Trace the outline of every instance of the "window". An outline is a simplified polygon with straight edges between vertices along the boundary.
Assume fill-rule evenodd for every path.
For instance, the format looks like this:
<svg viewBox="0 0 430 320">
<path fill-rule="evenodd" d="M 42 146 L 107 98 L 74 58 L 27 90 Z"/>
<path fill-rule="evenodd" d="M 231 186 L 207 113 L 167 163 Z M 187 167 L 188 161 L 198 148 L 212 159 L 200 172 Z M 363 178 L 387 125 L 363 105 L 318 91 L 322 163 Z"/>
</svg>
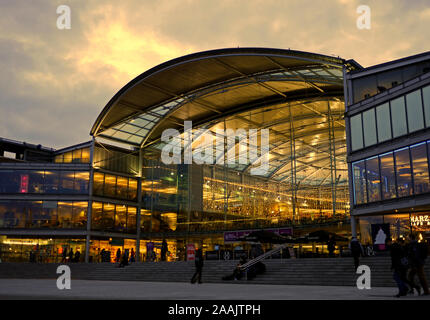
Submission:
<svg viewBox="0 0 430 320">
<path fill-rule="evenodd" d="M 136 207 L 132 207 L 130 206 L 128 207 L 127 220 L 127 231 L 130 233 L 135 233 L 136 231 L 136 214 L 137 210 Z M 142 219 L 143 221 L 143 218 Z"/>
<path fill-rule="evenodd" d="M 366 160 L 367 178 L 367 184 L 368 196 L 369 202 L 373 202 L 381 200 L 380 193 L 380 187 L 379 166 L 379 162 L 378 157 L 374 157 Z"/>
<path fill-rule="evenodd" d="M 60 193 L 73 193 L 74 191 L 74 172 L 72 171 L 63 171 L 62 173 L 61 171 L 61 176 Z"/>
<path fill-rule="evenodd" d="M 106 203 L 104 203 L 103 206 L 102 226 L 102 228 L 105 230 L 113 230 L 114 228 L 115 209 L 115 205 Z"/>
<path fill-rule="evenodd" d="M 57 194 L 59 193 L 60 171 L 45 171 L 45 191 L 46 193 Z"/>
<path fill-rule="evenodd" d="M 351 130 L 351 147 L 353 151 L 356 150 L 363 148 L 363 139 L 362 126 L 361 113 L 350 118 Z"/>
<path fill-rule="evenodd" d="M 127 198 L 127 192 L 128 182 L 128 178 L 119 176 L 117 178 L 117 187 L 116 189 L 117 193 L 117 197 L 125 199 Z"/>
<path fill-rule="evenodd" d="M 73 203 L 71 202 L 58 202 L 58 219 L 59 227 L 62 228 L 68 229 L 73 227 Z"/>
<path fill-rule="evenodd" d="M 94 230 L 102 230 L 102 220 L 103 208 L 103 204 L 100 202 L 93 202 L 92 204 L 92 208 L 91 217 L 92 215 L 91 224 L 91 229 Z"/>
<path fill-rule="evenodd" d="M 426 127 L 430 127 L 430 86 L 429 86 L 422 88 L 422 92 L 424 107 L 424 111 L 425 117 Z"/>
<path fill-rule="evenodd" d="M 93 191 L 94 195 L 103 196 L 104 180 L 104 175 L 103 173 L 95 172 L 94 173 Z"/>
<path fill-rule="evenodd" d="M 424 128 L 424 121 L 422 105 L 421 94 L 421 90 L 417 90 L 413 92 L 406 95 L 406 100 L 408 120 L 408 124 L 409 132 L 413 132 Z"/>
<path fill-rule="evenodd" d="M 393 126 L 393 138 L 394 138 L 398 137 L 407 133 L 406 118 L 405 106 L 404 101 L 404 97 L 400 97 L 390 102 L 391 106 L 392 128 Z"/>
<path fill-rule="evenodd" d="M 75 228 L 82 229 L 86 228 L 87 217 L 88 203 L 89 202 L 74 202 L 73 205 L 73 216 L 72 223 L 74 227 Z"/>
<path fill-rule="evenodd" d="M 116 193 L 115 188 L 116 190 L 116 176 L 112 175 L 105 174 L 105 178 L 104 189 L 103 195 L 107 197 L 115 197 Z"/>
<path fill-rule="evenodd" d="M 367 190 L 366 183 L 365 162 L 363 161 L 360 161 L 352 164 L 353 168 L 354 190 L 354 200 L 355 204 L 360 204 L 367 203 Z"/>
<path fill-rule="evenodd" d="M 406 148 L 395 151 L 396 170 L 397 188 L 397 192 L 399 197 L 407 196 L 412 195 L 411 171 L 409 152 L 409 148 Z"/>
<path fill-rule="evenodd" d="M 393 153 L 391 152 L 386 154 L 378 156 L 380 157 L 381 187 L 382 185 L 382 197 L 384 200 L 394 198 L 396 197 L 395 173 Z"/>
<path fill-rule="evenodd" d="M 127 225 L 126 226 L 127 220 L 127 207 L 124 205 L 116 205 L 115 224 L 115 231 L 122 232 L 126 231 Z"/>
<path fill-rule="evenodd" d="M 390 104 L 386 103 L 376 108 L 377 121 L 378 133 L 378 141 L 381 142 L 391 139 L 391 127 L 390 112 L 389 105 Z"/>
<path fill-rule="evenodd" d="M 366 147 L 369 146 L 376 144 L 377 140 L 376 135 L 376 133 L 375 110 L 372 108 L 373 109 L 364 112 L 363 115 L 363 123 L 364 139 L 364 143 Z"/>
<path fill-rule="evenodd" d="M 136 201 L 137 199 L 137 179 L 134 179 L 130 178 L 129 180 L 128 199 L 131 200 Z"/>
<path fill-rule="evenodd" d="M 425 142 L 411 147 L 412 167 L 413 171 L 414 185 L 414 193 L 417 194 L 424 193 L 429 191 L 429 181 L 428 162 L 426 144 Z"/>
</svg>

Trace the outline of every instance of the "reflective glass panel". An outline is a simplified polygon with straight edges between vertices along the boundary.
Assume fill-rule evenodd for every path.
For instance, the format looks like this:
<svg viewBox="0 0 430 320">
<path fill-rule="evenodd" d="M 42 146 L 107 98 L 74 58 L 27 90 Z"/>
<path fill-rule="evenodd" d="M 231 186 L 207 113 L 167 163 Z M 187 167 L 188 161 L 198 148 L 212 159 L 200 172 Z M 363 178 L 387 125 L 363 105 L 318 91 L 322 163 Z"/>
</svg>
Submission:
<svg viewBox="0 0 430 320">
<path fill-rule="evenodd" d="M 379 166 L 379 162 L 378 157 L 374 157 L 366 160 L 367 178 L 368 194 L 369 202 L 373 202 L 381 200 L 380 193 L 380 187 Z"/>
<path fill-rule="evenodd" d="M 406 95 L 406 100 L 408 120 L 408 124 L 409 132 L 413 132 L 424 128 L 424 121 L 422 105 L 421 94 L 421 90 L 417 90 Z"/>
<path fill-rule="evenodd" d="M 363 113 L 363 125 L 364 137 L 365 147 L 370 146 L 376 144 L 377 140 L 376 135 L 376 126 L 375 115 L 375 111 L 373 108 Z"/>
<path fill-rule="evenodd" d="M 378 135 L 378 141 L 381 142 L 391 139 L 391 125 L 390 112 L 389 105 L 390 104 L 386 103 L 382 105 L 381 105 L 376 108 L 377 121 Z"/>
<path fill-rule="evenodd" d="M 92 207 L 91 218 L 92 216 L 91 229 L 94 230 L 102 230 L 102 222 L 103 204 L 100 202 L 94 202 L 92 203 Z"/>
<path fill-rule="evenodd" d="M 126 231 L 127 215 L 127 207 L 124 205 L 116 205 L 115 224 L 115 231 L 122 232 Z"/>
<path fill-rule="evenodd" d="M 400 197 L 412 195 L 411 169 L 410 165 L 409 148 L 407 148 L 396 151 L 395 152 L 396 170 L 397 188 L 398 196 Z"/>
<path fill-rule="evenodd" d="M 424 109 L 425 117 L 426 127 L 430 127 L 430 86 L 428 86 L 423 88 L 422 89 L 423 101 L 424 105 Z"/>
<path fill-rule="evenodd" d="M 393 138 L 403 135 L 407 133 L 406 116 L 404 100 L 404 97 L 400 97 L 390 102 L 391 108 L 391 113 L 393 132 Z"/>
<path fill-rule="evenodd" d="M 412 146 L 411 149 L 412 164 L 414 181 L 414 193 L 417 194 L 424 193 L 429 191 L 429 179 L 428 164 L 426 144 L 425 142 L 418 145 Z"/>
<path fill-rule="evenodd" d="M 360 204 L 367 203 L 367 191 L 365 169 L 365 162 L 363 161 L 360 161 L 352 164 L 353 168 L 354 190 L 354 196 L 355 204 Z"/>
<path fill-rule="evenodd" d="M 353 151 L 356 150 L 363 148 L 363 137 L 362 126 L 361 113 L 350 118 L 351 130 L 351 147 Z"/>
<path fill-rule="evenodd" d="M 388 199 L 395 198 L 396 196 L 395 173 L 393 153 L 391 152 L 380 156 L 380 169 L 381 175 L 382 195 L 383 199 Z"/>
</svg>

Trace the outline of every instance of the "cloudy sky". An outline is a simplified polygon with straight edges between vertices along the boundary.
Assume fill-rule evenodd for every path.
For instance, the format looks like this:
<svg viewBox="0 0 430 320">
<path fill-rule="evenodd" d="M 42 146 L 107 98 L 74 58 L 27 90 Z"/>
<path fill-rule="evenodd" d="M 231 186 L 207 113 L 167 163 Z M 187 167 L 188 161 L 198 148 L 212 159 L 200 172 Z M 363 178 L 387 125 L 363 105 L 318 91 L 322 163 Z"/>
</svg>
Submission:
<svg viewBox="0 0 430 320">
<path fill-rule="evenodd" d="M 119 1 L 89 0 L 42 0 L 36 1 L 14 0 L 0 0 L 0 136 L 17 140 L 58 148 L 89 140 L 89 131 L 98 114 L 109 100 L 122 86 L 144 71 L 167 60 L 193 52 L 226 47 L 263 47 L 288 48 L 354 59 L 364 66 L 368 66 L 430 50 L 429 40 L 430 20 L 430 2 L 426 0 L 392 0 L 388 1 L 366 0 L 279 0 L 275 1 L 263 0 L 199 0 L 123 0 Z M 364 4 L 371 8 L 371 30 L 357 29 L 357 7 Z M 57 8 L 61 4 L 71 8 L 71 30 L 57 29 Z"/>
</svg>

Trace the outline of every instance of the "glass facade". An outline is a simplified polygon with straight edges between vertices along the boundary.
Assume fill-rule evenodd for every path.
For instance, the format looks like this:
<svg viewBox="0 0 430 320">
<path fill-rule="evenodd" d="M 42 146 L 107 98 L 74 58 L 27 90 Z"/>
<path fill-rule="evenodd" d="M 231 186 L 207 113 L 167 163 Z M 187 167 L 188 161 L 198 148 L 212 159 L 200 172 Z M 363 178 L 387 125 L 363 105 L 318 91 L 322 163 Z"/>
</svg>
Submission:
<svg viewBox="0 0 430 320">
<path fill-rule="evenodd" d="M 126 233 L 136 233 L 136 218 L 137 208 L 134 206 L 122 205 L 100 202 L 92 202 L 92 215 L 91 230 L 108 231 Z"/>
<path fill-rule="evenodd" d="M 398 197 L 403 197 L 425 193 L 429 192 L 429 163 L 428 150 L 430 141 L 428 141 L 397 150 L 364 160 L 359 161 L 352 163 L 354 194 L 354 204 L 357 205 L 369 202 L 373 202 L 390 199 Z"/>
<path fill-rule="evenodd" d="M 88 194 L 89 182 L 89 171 L 83 171 L 49 170 L 0 170 L 0 194 L 22 194 L 26 193 L 31 194 Z"/>
<path fill-rule="evenodd" d="M 16 229 L 20 228 L 55 229 L 86 229 L 87 218 L 88 202 L 82 201 L 24 201 L 0 200 L 0 228 L 8 228 Z"/>
<path fill-rule="evenodd" d="M 396 138 L 407 134 L 412 133 L 430 126 L 430 85 L 421 89 L 416 90 L 407 94 L 353 116 L 350 118 L 351 136 L 351 150 L 354 151 Z M 376 112 L 376 120 L 375 117 L 375 110 Z"/>
<path fill-rule="evenodd" d="M 377 94 L 421 75 L 427 72 L 430 68 L 430 62 L 428 61 L 418 62 L 418 63 L 375 74 L 354 79 L 353 88 L 353 103 L 356 103 L 364 99 L 366 99 Z"/>
<path fill-rule="evenodd" d="M 93 189 L 93 195 L 100 196 L 110 198 L 115 198 L 133 201 L 137 201 L 137 186 L 138 180 L 136 178 L 132 178 L 110 174 L 99 172 L 94 172 Z"/>
<path fill-rule="evenodd" d="M 88 146 L 87 148 L 83 148 L 59 154 L 55 156 L 54 161 L 56 163 L 89 163 L 90 161 L 90 149 Z"/>
</svg>

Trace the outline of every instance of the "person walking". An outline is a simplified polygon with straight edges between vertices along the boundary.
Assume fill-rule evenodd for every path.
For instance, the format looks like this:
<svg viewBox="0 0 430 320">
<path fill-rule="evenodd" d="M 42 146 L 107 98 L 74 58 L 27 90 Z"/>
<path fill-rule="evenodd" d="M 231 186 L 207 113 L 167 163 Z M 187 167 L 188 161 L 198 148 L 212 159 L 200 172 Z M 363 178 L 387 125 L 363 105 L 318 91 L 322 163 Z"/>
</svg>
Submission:
<svg viewBox="0 0 430 320">
<path fill-rule="evenodd" d="M 393 278 L 397 285 L 399 290 L 398 294 L 394 296 L 397 297 L 406 296 L 409 290 L 408 283 L 406 276 L 408 267 L 408 263 L 407 254 L 404 249 L 401 239 L 397 239 L 397 241 L 392 244 L 390 238 L 387 243 L 389 247 L 391 259 L 391 269 L 393 272 Z"/>
<path fill-rule="evenodd" d="M 80 263 L 80 252 L 78 248 L 77 250 L 74 257 L 74 262 L 78 263 L 79 261 Z"/>
<path fill-rule="evenodd" d="M 203 263 L 203 258 L 202 249 L 200 248 L 196 251 L 195 260 L 195 264 L 196 270 L 191 280 L 192 285 L 193 284 L 194 284 L 197 280 L 200 285 L 202 283 L 201 279 L 202 275 Z"/>
<path fill-rule="evenodd" d="M 327 248 L 329 252 L 329 257 L 334 257 L 334 252 L 336 247 L 336 243 L 334 239 L 334 236 L 331 236 L 327 243 Z"/>
<path fill-rule="evenodd" d="M 421 289 L 419 285 L 415 285 L 415 276 L 418 275 L 419 281 L 422 287 L 424 295 L 430 295 L 428 284 L 424 272 L 424 267 L 427 256 L 428 249 L 427 245 L 424 241 L 420 243 L 416 240 L 415 234 L 411 234 L 408 249 L 408 256 L 411 268 L 409 272 L 408 279 L 412 286 L 410 293 L 413 293 L 413 287 L 417 290 L 419 296 L 421 293 Z"/>
<path fill-rule="evenodd" d="M 165 239 L 163 239 L 161 249 L 161 261 L 166 261 L 166 255 L 168 250 L 168 246 L 167 243 Z"/>
<path fill-rule="evenodd" d="M 64 263 L 67 261 L 67 247 L 63 247 L 62 258 L 61 262 Z"/>
<path fill-rule="evenodd" d="M 130 259 L 130 263 L 134 263 L 135 261 L 135 253 L 133 248 L 131 248 Z"/>
<path fill-rule="evenodd" d="M 71 264 L 74 260 L 74 255 L 73 250 L 74 249 L 70 248 L 69 255 L 69 261 Z"/>
<path fill-rule="evenodd" d="M 363 249 L 361 244 L 356 237 L 352 237 L 352 239 L 350 243 L 349 248 L 354 259 L 354 262 L 355 270 L 357 270 L 359 265 L 359 258 L 362 254 Z"/>
<path fill-rule="evenodd" d="M 119 247 L 116 253 L 116 261 L 117 263 L 120 262 L 121 258 L 121 251 Z"/>
</svg>

